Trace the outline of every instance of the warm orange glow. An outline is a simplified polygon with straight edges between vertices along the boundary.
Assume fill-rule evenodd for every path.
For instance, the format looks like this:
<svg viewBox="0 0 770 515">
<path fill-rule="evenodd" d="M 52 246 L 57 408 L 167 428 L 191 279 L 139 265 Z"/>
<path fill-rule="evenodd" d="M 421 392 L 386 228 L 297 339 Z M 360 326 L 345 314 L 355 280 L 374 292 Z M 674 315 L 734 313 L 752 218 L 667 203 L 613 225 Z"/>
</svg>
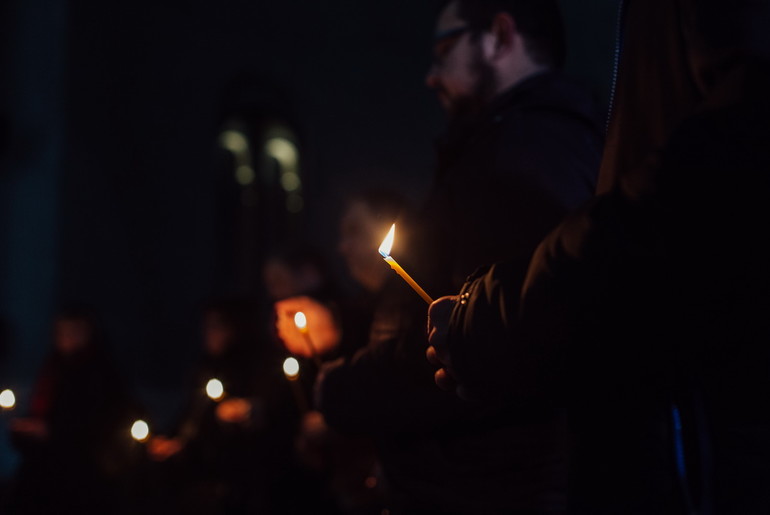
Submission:
<svg viewBox="0 0 770 515">
<path fill-rule="evenodd" d="M 224 395 L 224 388 L 222 382 L 215 378 L 209 380 L 206 386 L 206 393 L 212 400 L 217 401 L 221 399 Z"/>
<path fill-rule="evenodd" d="M 15 396 L 12 390 L 7 389 L 0 392 L 0 406 L 4 409 L 11 409 L 15 407 L 16 401 Z"/>
<path fill-rule="evenodd" d="M 299 373 L 299 363 L 294 357 L 289 357 L 284 361 L 283 366 L 283 370 L 287 378 L 294 379 L 298 377 Z"/>
<path fill-rule="evenodd" d="M 301 310 L 294 315 L 294 321 L 296 328 L 302 332 L 306 331 L 307 327 L 307 319 L 305 314 Z"/>
<path fill-rule="evenodd" d="M 390 254 L 394 243 L 395 233 L 395 224 L 393 224 L 390 230 L 379 248 L 379 252 L 383 258 L 387 258 Z"/>
<path fill-rule="evenodd" d="M 134 439 L 140 442 L 146 441 L 149 437 L 150 432 L 148 424 L 142 420 L 138 420 L 133 423 L 131 430 L 131 434 Z"/>
</svg>

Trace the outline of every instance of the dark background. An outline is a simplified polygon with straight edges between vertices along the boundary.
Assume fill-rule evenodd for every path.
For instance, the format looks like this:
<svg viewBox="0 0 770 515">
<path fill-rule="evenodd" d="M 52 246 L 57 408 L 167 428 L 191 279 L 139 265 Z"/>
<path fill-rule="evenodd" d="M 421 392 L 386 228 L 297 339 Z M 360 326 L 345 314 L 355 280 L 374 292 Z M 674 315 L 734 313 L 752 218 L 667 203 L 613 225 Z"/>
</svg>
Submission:
<svg viewBox="0 0 770 515">
<path fill-rule="evenodd" d="M 285 237 L 311 240 L 333 253 L 339 202 L 346 191 L 370 184 L 398 185 L 419 203 L 430 183 L 433 163 L 432 142 L 444 123 L 440 108 L 423 81 L 430 57 L 435 2 L 415 0 L 368 2 L 352 0 L 229 0 L 108 2 L 92 0 L 3 0 L 0 4 L 0 270 L 0 388 L 14 387 L 22 412 L 42 357 L 48 348 L 51 315 L 62 302 L 82 302 L 96 305 L 105 322 L 112 348 L 136 392 L 160 425 L 168 422 L 178 405 L 178 385 L 198 352 L 198 308 L 214 294 L 258 291 L 259 265 L 265 251 Z M 607 106 L 611 81 L 617 0 L 562 0 L 570 45 L 567 70 L 591 89 L 602 106 Z M 260 153 L 267 133 L 278 124 L 289 128 L 299 149 L 304 209 L 288 214 L 274 165 Z M 232 156 L 217 143 L 221 130 L 235 114 L 248 127 L 258 181 L 246 188 L 234 181 Z M 15 461 L 4 435 L 0 441 L 0 475 L 11 474 Z"/>
</svg>

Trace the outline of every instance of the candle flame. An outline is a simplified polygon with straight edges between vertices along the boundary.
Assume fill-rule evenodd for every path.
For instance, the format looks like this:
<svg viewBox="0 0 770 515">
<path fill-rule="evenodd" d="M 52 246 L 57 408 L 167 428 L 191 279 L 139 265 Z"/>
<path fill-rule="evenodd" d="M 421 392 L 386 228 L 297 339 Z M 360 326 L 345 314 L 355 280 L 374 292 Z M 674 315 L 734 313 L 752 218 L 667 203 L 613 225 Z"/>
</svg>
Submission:
<svg viewBox="0 0 770 515">
<path fill-rule="evenodd" d="M 389 257 L 394 243 L 395 229 L 395 224 L 393 224 L 390 230 L 379 248 L 379 253 L 385 258 Z"/>
<path fill-rule="evenodd" d="M 220 399 L 224 396 L 224 388 L 222 383 L 220 380 L 213 378 L 215 379 L 210 379 L 206 385 L 206 393 L 212 400 L 216 401 Z"/>
<path fill-rule="evenodd" d="M 14 407 L 16 402 L 15 396 L 12 390 L 7 389 L 0 392 L 0 407 L 6 409 L 10 409 Z"/>
<path fill-rule="evenodd" d="M 294 357 L 289 357 L 284 361 L 283 366 L 283 370 L 288 379 L 293 379 L 297 377 L 299 373 L 299 363 Z"/>
<path fill-rule="evenodd" d="M 146 441 L 148 438 L 150 433 L 148 424 L 142 420 L 138 420 L 133 423 L 131 430 L 131 434 L 134 439 L 140 442 Z"/>
<path fill-rule="evenodd" d="M 295 326 L 301 331 L 305 329 L 307 326 L 307 319 L 305 314 L 301 311 L 300 311 L 295 314 L 294 319 Z"/>
</svg>

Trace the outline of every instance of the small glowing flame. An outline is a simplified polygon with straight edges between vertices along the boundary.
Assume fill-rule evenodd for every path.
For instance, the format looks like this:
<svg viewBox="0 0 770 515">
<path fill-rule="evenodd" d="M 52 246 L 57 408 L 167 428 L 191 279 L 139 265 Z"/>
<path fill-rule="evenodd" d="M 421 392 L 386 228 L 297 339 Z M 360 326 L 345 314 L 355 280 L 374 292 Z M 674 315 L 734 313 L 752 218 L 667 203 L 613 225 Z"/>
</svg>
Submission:
<svg viewBox="0 0 770 515">
<path fill-rule="evenodd" d="M 390 230 L 379 248 L 379 253 L 385 258 L 389 257 L 394 243 L 395 229 L 395 224 L 393 224 Z"/>
<path fill-rule="evenodd" d="M 142 420 L 138 420 L 133 423 L 131 430 L 131 434 L 134 439 L 140 442 L 146 441 L 148 438 L 150 433 L 148 424 Z"/>
<path fill-rule="evenodd" d="M 215 400 L 215 401 L 221 399 L 224 395 L 224 389 L 223 385 L 221 381 L 217 379 L 210 379 L 206 385 L 206 392 L 210 399 Z"/>
<path fill-rule="evenodd" d="M 15 396 L 12 390 L 7 389 L 0 392 L 0 407 L 7 409 L 11 409 L 15 407 L 16 401 Z"/>
<path fill-rule="evenodd" d="M 284 361 L 283 366 L 283 370 L 285 374 L 289 379 L 293 379 L 297 377 L 299 373 L 299 363 L 294 357 L 289 357 Z"/>
<path fill-rule="evenodd" d="M 307 328 L 307 320 L 306 315 L 302 312 L 300 311 L 295 314 L 294 319 L 295 326 L 301 331 Z"/>
</svg>

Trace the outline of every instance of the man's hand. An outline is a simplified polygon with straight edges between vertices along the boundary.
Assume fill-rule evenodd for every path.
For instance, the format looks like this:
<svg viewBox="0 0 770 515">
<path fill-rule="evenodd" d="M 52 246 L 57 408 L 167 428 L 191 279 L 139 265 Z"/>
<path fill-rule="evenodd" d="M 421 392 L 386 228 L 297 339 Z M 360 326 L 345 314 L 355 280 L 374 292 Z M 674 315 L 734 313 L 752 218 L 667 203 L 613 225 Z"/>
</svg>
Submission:
<svg viewBox="0 0 770 515">
<path fill-rule="evenodd" d="M 427 350 L 426 355 L 429 362 L 438 368 L 434 375 L 434 380 L 439 387 L 448 391 L 456 391 L 458 385 L 452 373 L 451 357 L 448 351 L 447 339 L 450 317 L 455 305 L 458 301 L 459 296 L 446 296 L 438 299 L 430 305 L 428 313 L 428 340 L 430 344 Z"/>
<path fill-rule="evenodd" d="M 288 351 L 295 355 L 306 357 L 314 357 L 310 345 L 320 356 L 335 349 L 339 344 L 341 337 L 341 331 L 330 309 L 325 305 L 307 296 L 286 299 L 276 302 L 275 309 L 277 316 L 276 328 L 279 337 Z M 305 314 L 307 322 L 307 337 L 303 336 L 295 324 L 294 319 L 295 314 L 300 311 Z"/>
</svg>

